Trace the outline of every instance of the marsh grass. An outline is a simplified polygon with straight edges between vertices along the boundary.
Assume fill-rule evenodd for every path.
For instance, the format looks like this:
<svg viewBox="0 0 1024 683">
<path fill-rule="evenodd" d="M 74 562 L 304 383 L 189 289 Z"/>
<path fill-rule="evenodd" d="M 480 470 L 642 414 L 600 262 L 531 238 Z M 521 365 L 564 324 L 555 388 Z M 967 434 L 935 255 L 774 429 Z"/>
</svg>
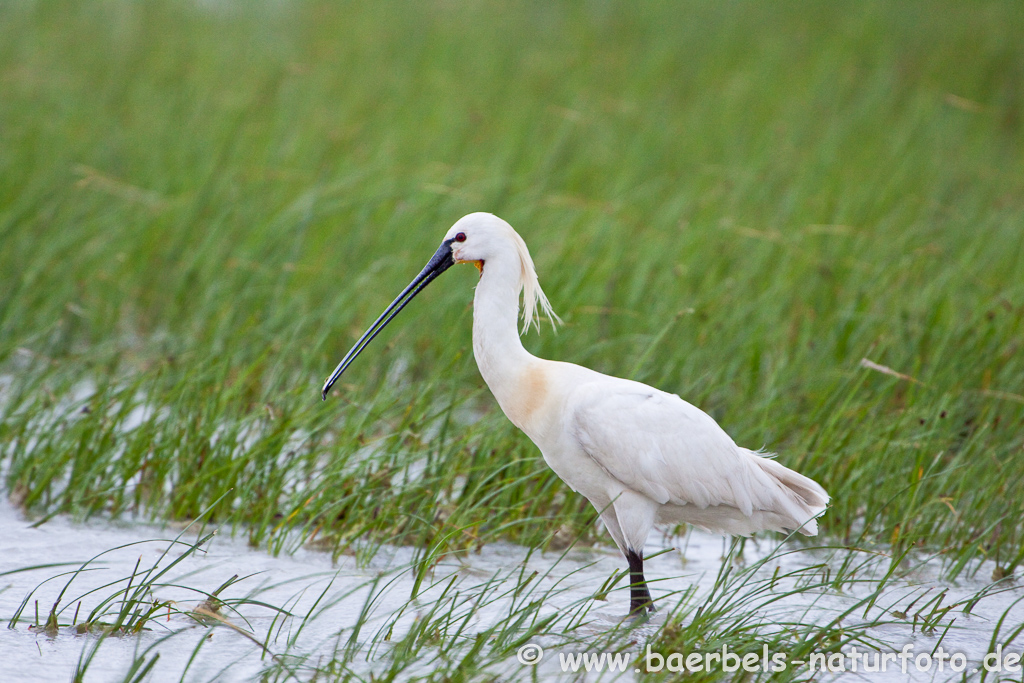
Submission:
<svg viewBox="0 0 1024 683">
<path fill-rule="evenodd" d="M 557 670 L 559 652 L 626 652 L 634 658 L 629 667 L 647 667 L 646 652 L 718 652 L 726 645 L 733 654 L 787 653 L 786 670 L 753 672 L 749 680 L 806 680 L 810 655 L 836 653 L 854 646 L 887 653 L 898 649 L 899 641 L 919 632 L 918 647 L 935 652 L 981 601 L 1020 594 L 1012 582 L 1003 581 L 949 598 L 947 590 L 908 581 L 900 573 L 928 562 L 928 558 L 890 558 L 882 554 L 839 547 L 801 549 L 780 545 L 751 557 L 740 540 L 730 544 L 711 583 L 696 582 L 658 601 L 667 612 L 656 621 L 616 619 L 595 611 L 601 595 L 619 576 L 615 570 L 600 589 L 588 594 L 575 574 L 593 575 L 593 565 L 560 554 L 533 560 L 531 551 L 505 567 L 489 570 L 466 564 L 461 552 L 438 557 L 424 573 L 422 557 L 392 564 L 360 581 L 339 581 L 339 574 L 286 579 L 294 594 L 275 605 L 265 597 L 285 585 L 235 575 L 210 592 L 192 586 L 190 565 L 212 536 L 203 535 L 192 542 L 151 540 L 167 548 L 150 567 L 108 581 L 112 570 L 98 565 L 101 557 L 120 549 L 115 548 L 43 583 L 29 593 L 8 627 L 16 627 L 30 601 L 46 593 L 46 584 L 68 577 L 45 621 L 34 626 L 52 637 L 63 631 L 84 639 L 74 680 L 85 680 L 90 665 L 112 638 L 140 637 L 122 680 L 142 680 L 160 664 L 160 676 L 214 681 L 231 671 L 214 667 L 203 656 L 214 630 L 232 631 L 240 643 L 235 658 L 264 681 L 350 680 L 487 680 L 530 677 L 532 671 L 516 662 L 516 653 L 525 643 L 544 644 L 549 666 L 537 666 L 541 678 L 565 676 Z M 104 583 L 74 598 L 70 604 L 93 606 L 86 620 L 69 619 L 57 605 L 86 571 L 105 572 Z M 1015 645 L 1024 627 L 1017 627 L 1016 602 L 1006 601 L 1005 613 L 991 627 L 991 648 Z M 697 680 L 731 680 L 729 672 L 717 669 L 689 674 Z M 411 592 L 399 610 L 391 610 L 389 594 Z M 192 594 L 191 601 L 166 599 L 168 589 Z M 169 552 L 181 544 L 187 547 L 173 559 Z M 649 675 L 669 679 L 672 673 L 664 670 Z"/>
<path fill-rule="evenodd" d="M 824 540 L 903 558 L 911 548 L 938 555 L 950 579 L 984 570 L 1012 577 L 1024 561 L 1024 441 L 1024 198 L 1022 6 L 1018 3 L 811 3 L 803 7 L 734 3 L 516 3 L 130 2 L 0 4 L 0 457 L 5 491 L 40 522 L 56 514 L 192 521 L 203 512 L 275 554 L 307 544 L 368 559 L 385 543 L 422 548 L 422 560 L 503 540 L 542 548 L 605 541 L 592 509 L 549 472 L 533 446 L 503 418 L 474 369 L 470 340 L 472 269 L 454 271 L 427 291 L 351 370 L 326 403 L 318 401 L 319 383 L 365 326 L 418 269 L 452 221 L 474 209 L 498 212 L 524 234 L 564 329 L 526 338 L 533 352 L 656 384 L 709 411 L 742 444 L 777 451 L 781 461 L 821 481 L 834 497 L 821 528 Z"/>
</svg>

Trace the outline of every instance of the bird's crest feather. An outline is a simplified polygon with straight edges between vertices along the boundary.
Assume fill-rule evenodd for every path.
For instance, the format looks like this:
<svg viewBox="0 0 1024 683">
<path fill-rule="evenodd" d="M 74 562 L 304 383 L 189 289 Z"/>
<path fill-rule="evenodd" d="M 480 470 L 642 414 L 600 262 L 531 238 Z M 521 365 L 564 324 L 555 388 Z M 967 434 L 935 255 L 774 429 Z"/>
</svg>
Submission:
<svg viewBox="0 0 1024 683">
<path fill-rule="evenodd" d="M 539 331 L 540 314 L 543 313 L 550 321 L 553 327 L 562 321 L 554 312 L 546 296 L 540 286 L 534 263 L 525 242 L 519 234 L 513 229 L 511 233 L 520 261 L 520 285 L 522 290 L 523 304 L 522 312 L 523 326 L 520 334 L 525 334 L 533 324 Z"/>
</svg>

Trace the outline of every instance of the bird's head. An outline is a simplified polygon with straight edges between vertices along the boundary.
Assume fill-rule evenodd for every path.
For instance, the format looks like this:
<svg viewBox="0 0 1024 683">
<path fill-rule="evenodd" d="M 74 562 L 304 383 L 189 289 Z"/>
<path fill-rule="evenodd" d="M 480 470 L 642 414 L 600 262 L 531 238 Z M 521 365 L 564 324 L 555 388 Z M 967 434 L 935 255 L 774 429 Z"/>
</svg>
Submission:
<svg viewBox="0 0 1024 683">
<path fill-rule="evenodd" d="M 431 282 L 455 263 L 473 263 L 480 271 L 482 278 L 486 262 L 499 260 L 507 266 L 501 269 L 523 293 L 523 316 L 526 327 L 535 322 L 541 309 L 554 321 L 558 321 L 540 287 L 533 262 L 525 243 L 510 225 L 493 214 L 481 213 L 470 214 L 460 219 L 449 229 L 436 252 L 417 276 L 385 310 L 349 351 L 323 385 L 321 397 L 325 398 L 332 385 L 359 354 L 408 303 Z"/>
<path fill-rule="evenodd" d="M 515 251 L 515 241 L 513 236 L 519 237 L 507 223 L 493 214 L 480 212 L 467 215 L 456 222 L 446 234 L 443 243 L 450 243 L 454 263 L 473 263 L 482 274 L 484 265 L 487 261 L 496 255 Z"/>
</svg>

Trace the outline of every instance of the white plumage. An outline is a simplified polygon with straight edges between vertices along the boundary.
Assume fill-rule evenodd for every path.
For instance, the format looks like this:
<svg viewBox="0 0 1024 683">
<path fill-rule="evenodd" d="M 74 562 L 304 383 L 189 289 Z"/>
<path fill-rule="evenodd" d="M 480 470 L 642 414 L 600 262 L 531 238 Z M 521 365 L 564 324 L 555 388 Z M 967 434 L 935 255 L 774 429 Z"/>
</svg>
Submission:
<svg viewBox="0 0 1024 683">
<path fill-rule="evenodd" d="M 796 531 L 810 536 L 818 533 L 815 518 L 824 511 L 830 498 L 818 483 L 746 448 L 739 447 L 709 415 L 678 397 L 634 381 L 611 377 L 580 366 L 537 358 L 523 348 L 517 328 L 520 298 L 523 293 L 524 332 L 539 311 L 555 317 L 538 283 L 533 263 L 523 239 L 505 222 L 492 214 L 478 213 L 461 218 L 448 232 L 440 249 L 422 273 L 358 342 L 325 385 L 324 394 L 352 360 L 418 291 L 454 262 L 475 262 L 481 273 L 474 300 L 473 349 L 481 373 L 505 414 L 537 444 L 546 462 L 563 481 L 593 504 L 618 547 L 629 561 L 632 581 L 631 614 L 653 609 L 642 571 L 643 548 L 654 523 L 689 523 L 713 531 L 745 536 L 757 530 Z"/>
</svg>

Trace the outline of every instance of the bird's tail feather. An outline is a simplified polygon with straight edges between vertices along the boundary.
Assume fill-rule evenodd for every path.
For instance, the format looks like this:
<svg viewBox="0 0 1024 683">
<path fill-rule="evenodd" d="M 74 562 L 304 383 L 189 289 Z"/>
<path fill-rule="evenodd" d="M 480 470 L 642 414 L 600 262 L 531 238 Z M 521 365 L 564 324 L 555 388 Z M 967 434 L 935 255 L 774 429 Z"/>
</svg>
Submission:
<svg viewBox="0 0 1024 683">
<path fill-rule="evenodd" d="M 825 489 L 813 480 L 786 467 L 774 460 L 763 457 L 751 452 L 758 466 L 781 486 L 783 495 L 780 501 L 782 510 L 775 510 L 784 517 L 789 517 L 793 523 L 784 526 L 796 529 L 802 534 L 812 536 L 817 535 L 817 525 L 815 518 L 825 510 L 830 499 Z"/>
</svg>

